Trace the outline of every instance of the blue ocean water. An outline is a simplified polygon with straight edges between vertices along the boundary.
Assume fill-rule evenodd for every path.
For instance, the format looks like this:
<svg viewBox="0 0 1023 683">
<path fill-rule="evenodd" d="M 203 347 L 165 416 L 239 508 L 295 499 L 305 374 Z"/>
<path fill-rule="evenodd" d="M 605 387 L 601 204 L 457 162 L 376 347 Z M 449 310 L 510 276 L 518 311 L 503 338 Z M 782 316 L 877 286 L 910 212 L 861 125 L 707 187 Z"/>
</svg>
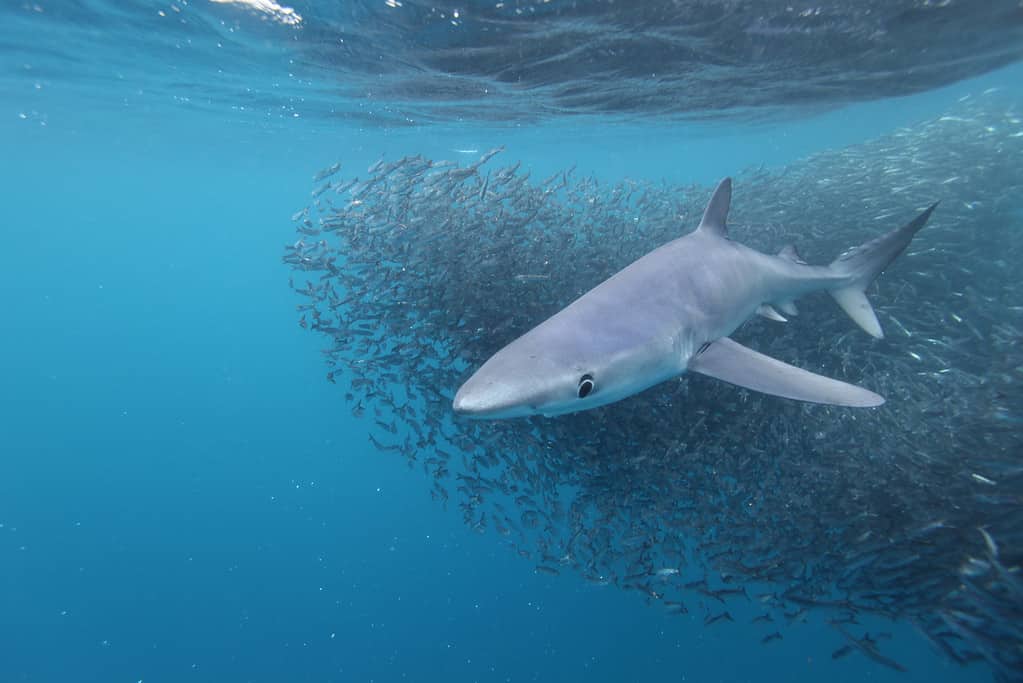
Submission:
<svg viewBox="0 0 1023 683">
<path fill-rule="evenodd" d="M 81 25 L 30 23 L 26 6 L 9 11 L 8 47 L 0 46 L 5 73 L 0 94 L 0 230 L 0 289 L 3 293 L 0 491 L 0 681 L 876 681 L 991 680 L 983 663 L 963 668 L 944 658 L 908 625 L 863 621 L 894 636 L 889 650 L 909 671 L 889 670 L 857 654 L 834 661 L 829 654 L 845 642 L 819 615 L 783 628 L 784 640 L 763 646 L 739 605 L 734 623 L 705 627 L 701 616 L 669 616 L 631 592 L 590 585 L 569 572 L 552 578 L 430 499 L 428 478 L 370 447 L 367 423 L 350 415 L 336 387 L 324 381 L 319 341 L 296 325 L 295 302 L 279 252 L 291 238 L 289 216 L 309 202 L 311 174 L 336 160 L 360 172 L 382 156 L 450 157 L 500 146 L 540 177 L 570 165 L 607 180 L 628 177 L 706 184 L 748 166 L 778 167 L 822 149 L 856 143 L 939 114 L 965 95 L 998 87 L 1023 100 L 1023 71 L 1015 65 L 909 96 L 846 104 L 811 115 L 761 121 L 648 122 L 642 118 L 550 117 L 529 123 L 472 119 L 378 126 L 367 120 L 314 116 L 255 99 L 244 112 L 203 88 L 211 73 L 155 49 L 103 47 L 104 22 L 89 27 L 93 40 L 79 42 Z M 41 44 L 74 37 L 52 60 L 10 45 L 33 43 L 32 30 Z M 224 63 L 219 72 L 263 84 L 258 66 Z M 94 77 L 120 61 L 132 68 L 126 79 Z M 175 82 L 146 94 L 146 72 Z"/>
</svg>

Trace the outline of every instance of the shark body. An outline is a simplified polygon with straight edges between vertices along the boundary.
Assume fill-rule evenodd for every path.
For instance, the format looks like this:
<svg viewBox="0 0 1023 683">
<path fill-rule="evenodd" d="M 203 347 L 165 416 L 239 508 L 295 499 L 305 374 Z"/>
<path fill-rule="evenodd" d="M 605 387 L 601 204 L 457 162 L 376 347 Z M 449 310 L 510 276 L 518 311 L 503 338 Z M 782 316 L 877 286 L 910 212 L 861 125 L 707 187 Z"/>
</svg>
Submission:
<svg viewBox="0 0 1023 683">
<path fill-rule="evenodd" d="M 617 401 L 685 372 L 696 372 L 757 391 L 792 399 L 850 407 L 880 406 L 885 399 L 866 389 L 799 369 L 736 343 L 728 337 L 755 313 L 784 322 L 783 314 L 796 315 L 794 300 L 809 292 L 827 290 L 858 325 L 874 337 L 882 337 L 881 327 L 863 291 L 906 247 L 937 205 L 931 206 L 906 225 L 847 252 L 827 266 L 807 265 L 791 245 L 771 256 L 730 240 L 725 226 L 731 199 L 731 179 L 719 183 L 697 229 L 641 257 L 493 355 L 459 389 L 452 404 L 455 412 L 473 418 L 496 419 L 542 414 L 552 416 L 589 409 Z"/>
</svg>

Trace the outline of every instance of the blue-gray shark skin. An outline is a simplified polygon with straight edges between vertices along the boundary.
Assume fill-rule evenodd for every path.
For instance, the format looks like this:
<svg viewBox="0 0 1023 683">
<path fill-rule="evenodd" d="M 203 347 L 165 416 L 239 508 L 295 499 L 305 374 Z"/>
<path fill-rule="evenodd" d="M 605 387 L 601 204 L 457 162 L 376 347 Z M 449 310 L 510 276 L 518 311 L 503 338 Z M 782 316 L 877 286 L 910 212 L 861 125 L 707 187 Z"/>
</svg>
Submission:
<svg viewBox="0 0 1023 683">
<path fill-rule="evenodd" d="M 746 348 L 727 337 L 756 313 L 784 322 L 780 311 L 795 315 L 794 299 L 814 291 L 827 290 L 858 325 L 874 337 L 882 337 L 880 325 L 863 291 L 906 247 L 937 205 L 932 205 L 910 223 L 845 253 L 828 266 L 808 266 L 789 245 L 776 255 L 764 254 L 729 239 L 725 225 L 731 197 L 731 179 L 720 182 L 697 229 L 641 257 L 493 355 L 458 389 L 452 405 L 456 413 L 475 418 L 496 419 L 535 415 L 554 416 L 593 408 L 618 401 L 689 370 L 764 393 L 805 401 L 851 407 L 881 406 L 885 399 L 866 389 L 806 371 Z"/>
</svg>

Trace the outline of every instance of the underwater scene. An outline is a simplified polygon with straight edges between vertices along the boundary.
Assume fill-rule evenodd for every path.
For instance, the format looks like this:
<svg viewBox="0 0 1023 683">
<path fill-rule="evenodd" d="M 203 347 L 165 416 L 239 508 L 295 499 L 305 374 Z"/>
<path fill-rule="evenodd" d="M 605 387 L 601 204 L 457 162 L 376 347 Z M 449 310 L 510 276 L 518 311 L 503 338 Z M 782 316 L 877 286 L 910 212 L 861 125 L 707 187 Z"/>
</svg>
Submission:
<svg viewBox="0 0 1023 683">
<path fill-rule="evenodd" d="M 570 681 L 603 682 L 1023 681 L 1023 285 L 1023 6 L 1016 0 L 809 2 L 538 0 L 531 2 L 190 0 L 12 0 L 0 4 L 0 290 L 5 311 L 0 344 L 0 682 Z"/>
</svg>

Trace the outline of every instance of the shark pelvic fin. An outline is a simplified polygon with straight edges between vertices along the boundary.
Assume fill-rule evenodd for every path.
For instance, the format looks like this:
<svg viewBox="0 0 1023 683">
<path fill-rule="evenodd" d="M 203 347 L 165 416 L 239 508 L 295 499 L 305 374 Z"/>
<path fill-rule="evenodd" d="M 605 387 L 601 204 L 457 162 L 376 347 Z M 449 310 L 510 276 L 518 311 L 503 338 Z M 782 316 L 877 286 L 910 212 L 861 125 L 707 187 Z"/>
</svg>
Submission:
<svg viewBox="0 0 1023 683">
<path fill-rule="evenodd" d="M 726 337 L 715 341 L 690 360 L 688 370 L 759 392 L 791 399 L 824 404 L 853 407 L 874 407 L 885 403 L 882 397 L 866 389 L 804 370 L 757 352 Z"/>
<path fill-rule="evenodd" d="M 802 258 L 794 244 L 787 244 L 776 254 L 780 257 L 801 265 L 807 265 L 806 261 Z"/>
<path fill-rule="evenodd" d="M 728 239 L 727 222 L 727 216 L 729 211 L 732 189 L 732 183 L 731 178 L 726 177 L 719 184 L 715 190 L 708 204 L 698 229 Z"/>
<path fill-rule="evenodd" d="M 787 322 L 787 319 L 783 316 L 770 304 L 765 303 L 758 306 L 757 313 L 763 317 L 778 322 Z"/>
<path fill-rule="evenodd" d="M 790 316 L 794 316 L 798 315 L 798 310 L 793 300 L 775 302 L 774 306 L 784 314 Z"/>
<path fill-rule="evenodd" d="M 865 294 L 866 288 L 909 244 L 915 235 L 926 223 L 938 203 L 934 203 L 909 223 L 862 245 L 846 251 L 829 265 L 833 271 L 847 278 L 847 284 L 830 292 L 841 308 L 867 333 L 877 338 L 883 338 L 883 333 L 873 310 Z"/>
</svg>

